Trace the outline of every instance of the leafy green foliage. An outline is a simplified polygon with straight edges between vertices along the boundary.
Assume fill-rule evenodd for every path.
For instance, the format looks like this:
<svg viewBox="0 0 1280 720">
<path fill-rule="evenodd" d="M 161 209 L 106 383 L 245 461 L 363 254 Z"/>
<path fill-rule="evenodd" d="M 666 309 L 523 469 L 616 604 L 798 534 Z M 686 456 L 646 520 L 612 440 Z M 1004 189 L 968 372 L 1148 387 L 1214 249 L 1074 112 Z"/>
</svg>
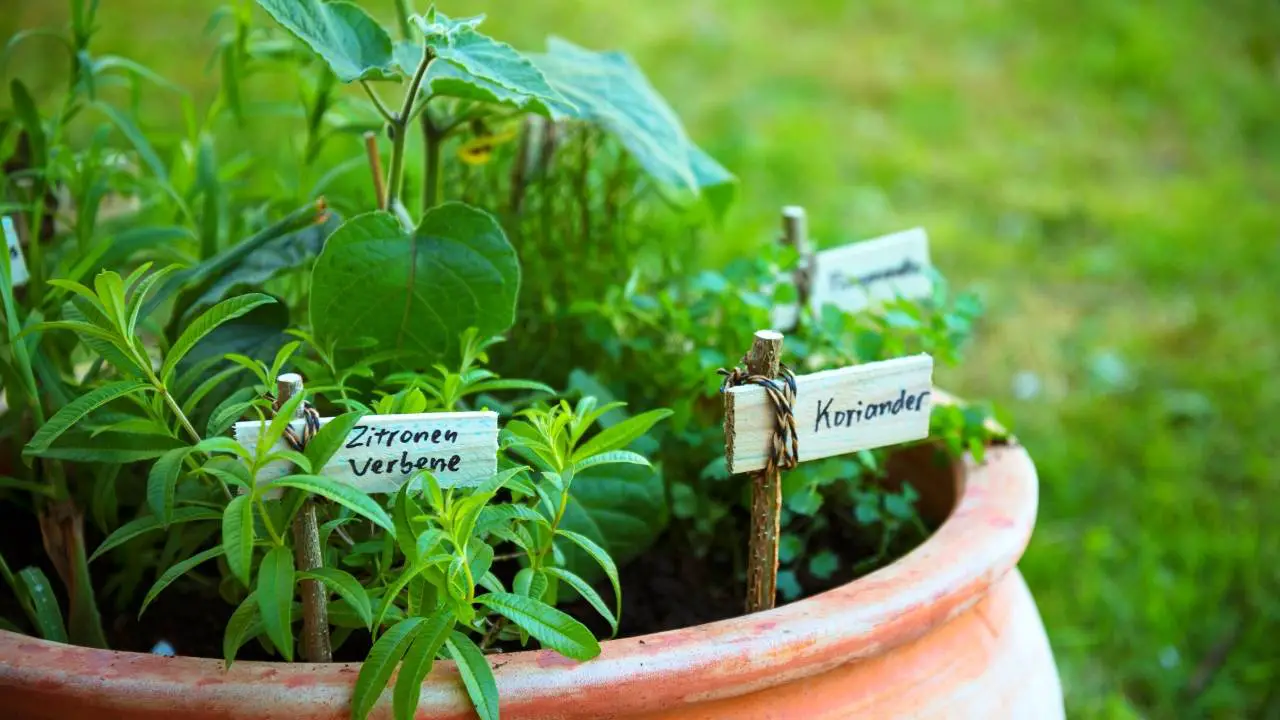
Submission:
<svg viewBox="0 0 1280 720">
<path fill-rule="evenodd" d="M 312 278 L 311 321 L 318 335 L 324 339 L 371 337 L 383 348 L 404 349 L 431 361 L 459 354 L 458 338 L 466 328 L 476 327 L 484 338 L 501 333 L 512 325 L 520 275 L 516 255 L 496 221 L 484 212 L 452 202 L 429 211 L 412 233 L 406 233 L 389 213 L 371 213 L 351 219 L 334 233 L 317 263 Z"/>
<path fill-rule="evenodd" d="M 373 78 L 384 78 L 391 75 L 391 40 L 383 28 L 354 2 L 323 2 L 319 0 L 258 0 L 258 4 L 278 22 L 292 32 L 323 58 L 338 78 L 344 82 Z"/>
</svg>

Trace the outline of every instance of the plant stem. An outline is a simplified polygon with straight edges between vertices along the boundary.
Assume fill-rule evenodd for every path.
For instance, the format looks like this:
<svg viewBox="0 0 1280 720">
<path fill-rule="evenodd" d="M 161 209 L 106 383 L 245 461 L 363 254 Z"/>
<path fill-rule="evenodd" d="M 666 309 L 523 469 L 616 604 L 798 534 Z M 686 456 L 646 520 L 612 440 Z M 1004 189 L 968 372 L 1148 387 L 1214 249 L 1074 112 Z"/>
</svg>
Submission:
<svg viewBox="0 0 1280 720">
<path fill-rule="evenodd" d="M 422 201 L 422 212 L 424 213 L 439 203 L 440 149 L 446 134 L 436 128 L 428 112 L 423 112 L 420 119 L 425 147 L 424 172 L 424 181 Z"/>
<path fill-rule="evenodd" d="M 388 181 L 387 204 L 399 199 L 401 193 L 406 139 L 406 128 L 423 79 L 435 55 L 434 49 L 428 46 L 424 48 L 423 59 L 416 70 L 404 99 L 401 110 L 390 124 L 393 135 L 393 147 Z"/>
<path fill-rule="evenodd" d="M 362 80 L 360 84 L 370 98 L 379 114 L 389 123 L 394 124 L 396 121 L 396 117 L 391 110 L 385 103 L 376 93 L 370 84 L 366 81 Z"/>
<path fill-rule="evenodd" d="M 409 21 L 410 11 L 408 0 L 395 0 L 396 10 L 396 15 L 400 31 L 403 39 L 410 39 L 412 32 Z"/>
</svg>

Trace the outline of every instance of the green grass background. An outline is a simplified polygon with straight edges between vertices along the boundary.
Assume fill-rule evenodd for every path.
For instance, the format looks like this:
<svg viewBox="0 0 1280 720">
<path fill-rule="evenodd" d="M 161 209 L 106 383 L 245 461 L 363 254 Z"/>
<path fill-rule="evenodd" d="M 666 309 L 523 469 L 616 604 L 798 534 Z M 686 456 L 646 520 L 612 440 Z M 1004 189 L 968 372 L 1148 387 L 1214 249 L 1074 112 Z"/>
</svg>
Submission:
<svg viewBox="0 0 1280 720">
<path fill-rule="evenodd" d="M 818 244 L 831 245 L 921 224 L 929 230 L 936 264 L 959 286 L 979 290 L 991 309 L 969 363 L 938 378 L 951 391 L 999 401 L 1037 462 L 1042 481 L 1039 526 L 1021 566 L 1040 605 L 1073 717 L 1280 717 L 1280 435 L 1280 293 L 1280 6 L 1273 2 L 924 0 L 918 2 L 814 0 L 715 0 L 454 2 L 443 5 L 455 14 L 490 13 L 485 30 L 524 49 L 537 49 L 551 32 L 596 49 L 621 48 L 634 55 L 685 120 L 692 135 L 742 179 L 740 200 L 719 243 L 702 249 L 707 264 L 749 251 L 771 236 L 781 204 L 804 204 Z M 203 70 L 213 43 L 200 35 L 212 1 L 107 0 L 97 50 L 135 58 L 207 96 L 217 79 Z M 8 0 L 0 17 L 0 39 L 21 28 L 64 22 L 67 10 L 56 0 Z M 31 44 L 10 68 L 44 88 L 60 62 L 52 45 Z M 385 16 L 392 1 L 365 0 L 364 5 Z M 1016 379 L 1035 395 L 1018 399 Z"/>
</svg>

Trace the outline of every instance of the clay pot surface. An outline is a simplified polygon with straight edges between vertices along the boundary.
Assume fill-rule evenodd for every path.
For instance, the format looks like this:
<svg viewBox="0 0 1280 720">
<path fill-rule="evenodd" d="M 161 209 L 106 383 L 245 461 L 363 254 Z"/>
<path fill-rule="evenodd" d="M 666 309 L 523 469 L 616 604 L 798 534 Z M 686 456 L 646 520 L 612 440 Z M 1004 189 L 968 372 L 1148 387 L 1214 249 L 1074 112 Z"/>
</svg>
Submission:
<svg viewBox="0 0 1280 720">
<path fill-rule="evenodd" d="M 957 498 L 950 513 L 934 535 L 898 562 L 847 585 L 765 612 L 685 629 L 603 642 L 601 656 L 582 664 L 545 650 L 491 656 L 505 718 L 887 718 L 1030 718 L 1046 720 L 1063 717 L 1062 694 L 1048 641 L 1033 600 L 1015 566 L 1027 544 L 1035 521 L 1038 488 L 1033 462 L 1020 446 L 989 448 L 983 465 L 968 460 L 921 490 L 926 503 Z M 312 665 L 241 661 L 225 671 L 221 661 L 86 649 L 0 631 L 0 716 L 11 718 L 346 718 L 358 664 Z M 474 718 L 453 663 L 440 660 L 424 684 L 417 718 Z M 371 717 L 391 717 L 390 689 Z"/>
</svg>

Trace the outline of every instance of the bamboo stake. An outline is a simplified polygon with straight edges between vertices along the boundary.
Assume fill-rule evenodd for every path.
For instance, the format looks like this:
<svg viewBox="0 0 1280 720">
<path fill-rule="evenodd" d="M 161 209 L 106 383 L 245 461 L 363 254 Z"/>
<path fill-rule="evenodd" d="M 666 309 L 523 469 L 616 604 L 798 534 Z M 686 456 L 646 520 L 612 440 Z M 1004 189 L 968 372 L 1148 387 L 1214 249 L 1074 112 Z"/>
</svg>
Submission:
<svg viewBox="0 0 1280 720">
<path fill-rule="evenodd" d="M 775 604 L 780 526 L 781 494 L 780 470 L 762 470 L 752 474 L 751 532 L 749 546 L 746 612 L 750 613 L 773 608 Z M 752 347 L 746 358 L 746 367 L 750 374 L 773 378 L 778 377 L 783 338 L 782 334 L 771 330 L 762 330 L 755 333 Z"/>
<path fill-rule="evenodd" d="M 303 630 L 301 648 L 302 657 L 308 662 L 331 662 L 332 655 L 327 614 L 327 596 L 323 584 L 315 580 L 304 580 L 300 582 L 303 610 Z M 323 567 L 323 556 L 320 544 L 315 505 L 309 496 L 303 503 L 294 521 L 292 529 L 295 543 L 295 563 L 298 570 L 314 570 Z M 303 392 L 303 378 L 295 373 L 286 373 L 277 377 L 276 410 L 293 396 Z M 298 417 L 302 416 L 300 404 Z"/>
<path fill-rule="evenodd" d="M 377 141 L 377 134 L 369 130 L 363 136 L 367 156 L 372 173 L 376 204 L 380 208 L 385 208 L 387 202 L 383 171 Z"/>
</svg>

